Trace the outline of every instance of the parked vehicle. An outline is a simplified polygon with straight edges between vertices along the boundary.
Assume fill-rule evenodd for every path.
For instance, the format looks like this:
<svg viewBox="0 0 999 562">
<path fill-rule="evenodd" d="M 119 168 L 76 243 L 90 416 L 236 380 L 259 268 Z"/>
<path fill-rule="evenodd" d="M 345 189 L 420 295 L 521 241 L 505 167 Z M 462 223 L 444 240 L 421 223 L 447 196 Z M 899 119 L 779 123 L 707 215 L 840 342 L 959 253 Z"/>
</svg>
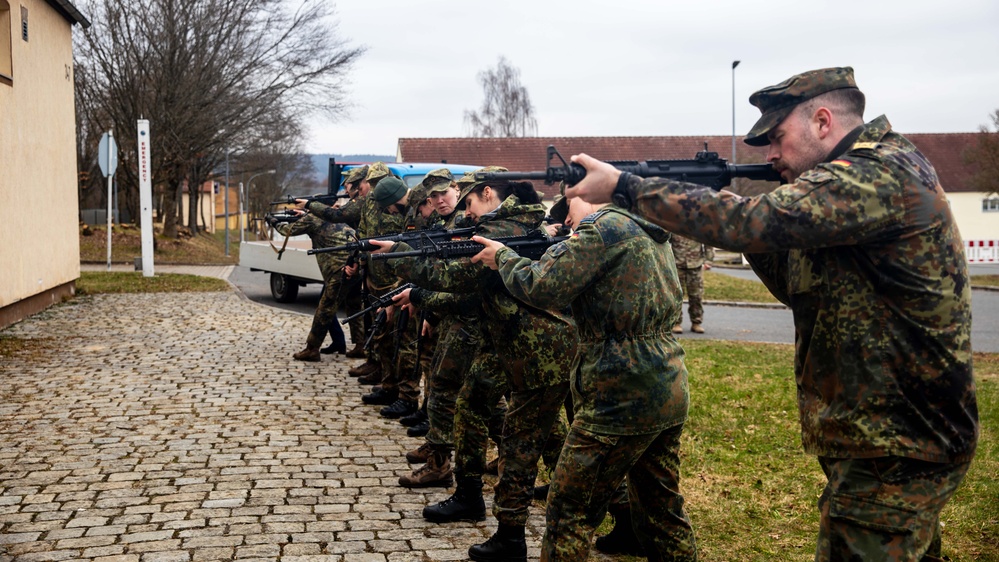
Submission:
<svg viewBox="0 0 999 562">
<path fill-rule="evenodd" d="M 282 303 L 294 302 L 297 298 L 300 287 L 312 283 L 322 283 L 323 281 L 315 256 L 306 254 L 312 247 L 311 240 L 306 236 L 297 236 L 289 238 L 279 260 L 275 248 L 281 248 L 285 239 L 275 232 L 275 239 L 271 241 L 240 242 L 240 265 L 252 270 L 270 274 L 270 287 L 273 298 Z M 428 172 L 443 167 L 449 168 L 456 177 L 476 169 L 480 166 L 433 163 L 404 163 L 385 163 L 391 172 L 403 179 L 407 186 L 412 187 L 418 184 Z M 330 168 L 328 193 L 334 194 L 343 189 L 342 183 L 346 172 L 355 167 L 366 165 L 362 163 L 337 163 L 330 158 Z"/>
</svg>

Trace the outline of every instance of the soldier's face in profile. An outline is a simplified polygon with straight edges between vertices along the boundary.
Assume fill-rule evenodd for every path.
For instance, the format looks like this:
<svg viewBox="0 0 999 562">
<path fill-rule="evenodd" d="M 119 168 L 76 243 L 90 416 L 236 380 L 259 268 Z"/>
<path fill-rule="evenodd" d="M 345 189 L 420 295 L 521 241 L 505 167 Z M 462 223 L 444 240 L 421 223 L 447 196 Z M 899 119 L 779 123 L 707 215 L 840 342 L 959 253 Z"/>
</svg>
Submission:
<svg viewBox="0 0 999 562">
<path fill-rule="evenodd" d="M 565 226 L 574 229 L 585 217 L 594 212 L 601 207 L 586 202 L 577 197 L 568 200 L 568 213 L 565 222 Z"/>
<path fill-rule="evenodd" d="M 793 181 L 805 172 L 813 168 L 826 157 L 825 151 L 820 142 L 816 132 L 818 125 L 813 115 L 808 115 L 799 107 L 768 133 L 769 145 L 767 159 L 788 183 Z"/>
<path fill-rule="evenodd" d="M 365 179 L 360 181 L 359 186 L 359 193 L 361 197 L 366 196 L 370 192 L 372 187 L 368 181 L 369 180 Z"/>
<path fill-rule="evenodd" d="M 495 209 L 492 198 L 487 196 L 490 192 L 490 188 L 486 187 L 481 193 L 469 193 L 465 199 L 466 211 L 466 215 L 470 217 L 474 220 L 478 220 L 481 216 L 489 213 Z"/>
<path fill-rule="evenodd" d="M 435 209 L 434 205 L 431 203 L 430 199 L 427 199 L 418 205 L 418 211 L 423 218 L 429 218 L 433 213 Z"/>
</svg>

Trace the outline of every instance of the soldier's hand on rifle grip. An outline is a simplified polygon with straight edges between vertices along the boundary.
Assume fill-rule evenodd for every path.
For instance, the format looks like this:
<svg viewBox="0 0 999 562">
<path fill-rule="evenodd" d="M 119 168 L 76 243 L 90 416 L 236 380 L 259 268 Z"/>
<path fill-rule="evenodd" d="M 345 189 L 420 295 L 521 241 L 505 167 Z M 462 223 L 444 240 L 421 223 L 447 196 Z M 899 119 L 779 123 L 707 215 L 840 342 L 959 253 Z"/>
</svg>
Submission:
<svg viewBox="0 0 999 562">
<path fill-rule="evenodd" d="M 505 246 L 501 243 L 479 236 L 473 236 L 472 240 L 484 246 L 483 250 L 471 258 L 472 263 L 481 263 L 493 270 L 498 269 L 495 259 L 495 254 L 499 249 Z"/>
<path fill-rule="evenodd" d="M 565 190 L 565 196 L 569 198 L 579 197 L 585 201 L 593 204 L 608 203 L 612 201 L 612 196 L 616 187 L 621 171 L 611 165 L 581 153 L 571 157 L 571 161 L 584 167 L 587 171 L 586 176 L 577 184 Z"/>
<path fill-rule="evenodd" d="M 395 243 L 391 241 L 385 241 L 372 239 L 368 241 L 373 245 L 378 246 L 378 249 L 372 251 L 371 253 L 386 253 L 390 252 Z"/>
<path fill-rule="evenodd" d="M 393 319 L 396 306 L 389 306 L 387 307 L 379 308 L 376 312 L 380 312 L 384 311 L 386 315 L 386 321 L 390 323 Z"/>
<path fill-rule="evenodd" d="M 295 201 L 296 209 L 300 209 L 304 210 L 305 207 L 308 202 L 308 200 L 304 199 L 295 199 Z"/>
<path fill-rule="evenodd" d="M 354 277 L 357 273 L 359 267 L 356 263 L 352 265 L 345 265 L 343 269 L 345 276 L 349 279 Z"/>
<path fill-rule="evenodd" d="M 428 337 L 433 336 L 433 327 L 428 321 L 424 320 L 422 326 L 422 335 Z"/>
</svg>

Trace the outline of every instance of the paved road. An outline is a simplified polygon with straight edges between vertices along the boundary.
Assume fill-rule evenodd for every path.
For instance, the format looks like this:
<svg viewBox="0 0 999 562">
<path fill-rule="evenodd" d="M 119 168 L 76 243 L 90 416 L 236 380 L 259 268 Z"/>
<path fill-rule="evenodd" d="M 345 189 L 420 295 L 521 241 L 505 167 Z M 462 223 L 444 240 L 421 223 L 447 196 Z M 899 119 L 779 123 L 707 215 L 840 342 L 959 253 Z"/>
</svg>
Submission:
<svg viewBox="0 0 999 562">
<path fill-rule="evenodd" d="M 745 307 L 713 304 L 709 301 L 705 308 L 705 325 L 707 332 L 702 335 L 687 332 L 682 336 L 687 338 L 784 343 L 794 343 L 792 316 L 789 310 L 782 308 Z M 310 315 L 314 312 L 322 289 L 318 284 L 301 288 L 297 302 L 288 304 L 277 303 L 270 295 L 269 275 L 259 272 L 250 272 L 247 268 L 236 266 L 228 278 L 249 300 Z M 974 351 L 989 352 L 999 352 L 999 292 L 975 290 L 973 294 L 973 318 L 972 343 Z M 712 271 L 747 279 L 759 281 L 751 269 L 727 268 L 716 268 Z M 972 274 L 999 273 L 999 265 L 993 266 L 972 266 Z M 684 317 L 688 318 L 685 305 Z"/>
</svg>

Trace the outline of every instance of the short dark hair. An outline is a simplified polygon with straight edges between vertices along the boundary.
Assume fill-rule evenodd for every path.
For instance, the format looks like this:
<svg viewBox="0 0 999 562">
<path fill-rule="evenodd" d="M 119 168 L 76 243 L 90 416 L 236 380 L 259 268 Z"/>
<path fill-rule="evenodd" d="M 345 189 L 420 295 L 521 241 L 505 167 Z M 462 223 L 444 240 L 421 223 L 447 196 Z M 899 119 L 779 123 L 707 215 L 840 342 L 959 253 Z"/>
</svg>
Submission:
<svg viewBox="0 0 999 562">
<path fill-rule="evenodd" d="M 862 91 L 856 88 L 842 88 L 821 94 L 801 104 L 800 109 L 803 113 L 813 113 L 817 108 L 825 106 L 840 114 L 862 120 L 866 103 L 866 98 Z"/>
<path fill-rule="evenodd" d="M 480 194 L 486 187 L 490 187 L 497 192 L 497 196 L 501 201 L 506 199 L 511 194 L 516 195 L 522 204 L 537 204 L 541 203 L 540 197 L 534 188 L 532 183 L 527 181 L 499 181 L 490 183 L 482 182 L 471 189 L 470 193 Z"/>
</svg>

